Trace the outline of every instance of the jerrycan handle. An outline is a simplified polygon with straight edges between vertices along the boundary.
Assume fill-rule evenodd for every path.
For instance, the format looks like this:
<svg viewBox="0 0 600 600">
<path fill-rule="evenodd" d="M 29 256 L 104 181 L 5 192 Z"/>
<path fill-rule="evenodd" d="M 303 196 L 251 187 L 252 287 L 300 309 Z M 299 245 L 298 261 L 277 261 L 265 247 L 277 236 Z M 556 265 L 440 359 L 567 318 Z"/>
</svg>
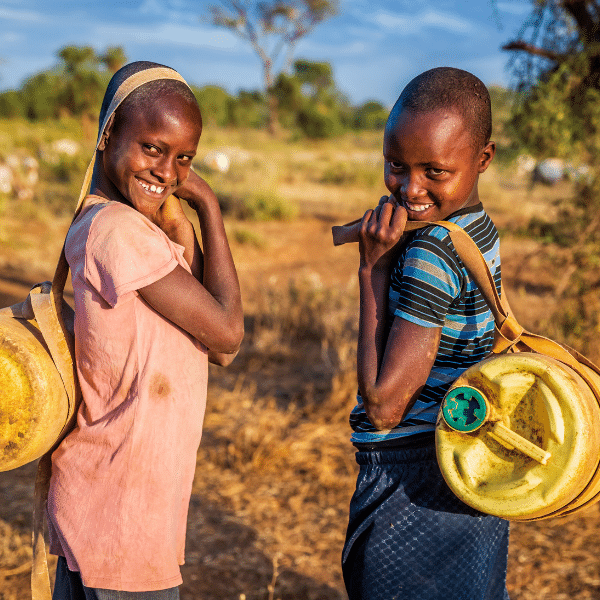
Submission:
<svg viewBox="0 0 600 600">
<path fill-rule="evenodd" d="M 518 450 L 524 454 L 535 460 L 545 466 L 552 454 L 544 450 L 510 429 L 500 422 L 496 422 L 488 432 L 489 435 L 504 445 L 509 446 Z"/>
</svg>

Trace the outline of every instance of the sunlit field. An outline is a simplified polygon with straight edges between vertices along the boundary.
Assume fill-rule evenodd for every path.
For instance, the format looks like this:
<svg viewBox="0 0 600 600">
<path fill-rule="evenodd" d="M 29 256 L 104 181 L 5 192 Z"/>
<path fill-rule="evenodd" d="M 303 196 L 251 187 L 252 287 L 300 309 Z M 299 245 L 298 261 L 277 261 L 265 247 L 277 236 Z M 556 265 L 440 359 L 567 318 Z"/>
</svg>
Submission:
<svg viewBox="0 0 600 600">
<path fill-rule="evenodd" d="M 340 561 L 348 508 L 356 474 L 347 416 L 356 398 L 355 351 L 358 312 L 357 247 L 332 247 L 331 226 L 360 216 L 386 192 L 382 181 L 381 132 L 364 132 L 326 141 L 276 139 L 259 130 L 223 130 L 206 127 L 194 166 L 214 188 L 220 200 L 241 281 L 246 315 L 246 333 L 241 352 L 229 369 L 211 369 L 208 407 L 189 516 L 187 561 L 183 569 L 182 600 L 344 600 Z M 18 197 L 17 192 L 0 194 L 0 298 L 3 306 L 22 299 L 32 283 L 51 277 L 93 146 L 94 124 L 76 121 L 34 125 L 18 121 L 0 121 L 0 164 L 19 156 L 23 190 L 27 173 L 23 162 L 28 156 L 38 162 L 38 180 Z M 563 285 L 570 265 L 568 245 L 561 247 L 545 238 L 542 224 L 554 222 L 573 191 L 568 181 L 552 187 L 531 184 L 529 176 L 505 159 L 481 177 L 480 196 L 501 231 L 504 282 L 517 317 L 525 328 L 576 344 L 557 323 L 556 289 Z M 597 552 L 600 518 L 597 505 L 573 517 L 512 526 L 508 582 L 512 600 L 594 599 L 600 597 L 600 563 Z M 30 555 L 29 527 L 34 465 L 0 475 L 0 600 L 23 600 L 29 597 Z M 221 151 L 230 161 L 226 173 L 211 167 L 210 152 Z M 79 146 L 72 156 L 57 151 L 54 142 L 68 138 Z M 600 358 L 597 347 L 580 347 L 592 358 Z M 585 321 L 573 325 L 585 329 Z"/>
</svg>

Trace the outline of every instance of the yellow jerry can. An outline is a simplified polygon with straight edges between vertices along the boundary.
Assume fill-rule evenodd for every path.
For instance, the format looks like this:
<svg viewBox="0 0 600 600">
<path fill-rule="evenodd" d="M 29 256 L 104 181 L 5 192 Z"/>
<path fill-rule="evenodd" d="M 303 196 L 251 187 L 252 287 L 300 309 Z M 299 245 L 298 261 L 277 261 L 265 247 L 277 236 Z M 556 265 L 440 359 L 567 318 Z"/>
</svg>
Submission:
<svg viewBox="0 0 600 600">
<path fill-rule="evenodd" d="M 584 490 L 575 498 L 560 510 L 548 515 L 548 517 L 565 516 L 581 510 L 600 499 L 600 461 L 594 473 Z M 582 369 L 592 381 L 595 385 L 597 390 L 600 390 L 600 376 L 594 371 L 582 363 Z M 600 398 L 597 397 L 597 400 L 600 406 Z"/>
<path fill-rule="evenodd" d="M 483 512 L 512 520 L 530 520 L 565 514 L 595 500 L 600 491 L 599 452 L 600 440 L 600 406 L 589 386 L 573 369 L 550 357 L 532 352 L 521 352 L 495 355 L 466 370 L 455 382 L 442 402 L 436 429 L 436 448 L 438 461 L 442 474 L 452 491 L 465 503 Z M 588 369 L 598 383 L 600 378 Z"/>
<path fill-rule="evenodd" d="M 0 315 L 0 471 L 6 471 L 20 466 L 38 458 L 53 446 L 69 418 L 69 401 L 61 378 L 47 349 L 35 320 L 16 319 L 11 317 Z"/>
</svg>

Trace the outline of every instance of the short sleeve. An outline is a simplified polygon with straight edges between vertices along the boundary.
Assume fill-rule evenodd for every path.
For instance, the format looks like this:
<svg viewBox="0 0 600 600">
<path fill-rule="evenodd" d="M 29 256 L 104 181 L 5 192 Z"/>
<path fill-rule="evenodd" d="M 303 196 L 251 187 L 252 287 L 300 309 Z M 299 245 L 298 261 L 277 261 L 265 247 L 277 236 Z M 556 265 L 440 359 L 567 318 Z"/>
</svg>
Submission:
<svg viewBox="0 0 600 600">
<path fill-rule="evenodd" d="M 178 264 L 174 251 L 164 233 L 142 215 L 125 206 L 117 205 L 101 210 L 93 220 L 85 250 L 85 276 L 90 285 L 113 307 L 120 301 L 135 294 L 137 290 L 159 280 L 173 270 Z"/>
<path fill-rule="evenodd" d="M 390 309 L 393 314 L 424 327 L 443 327 L 449 307 L 456 298 L 460 296 L 463 285 L 463 273 L 452 247 L 452 243 L 447 235 L 441 240 L 431 235 L 418 235 L 409 242 L 391 276 L 389 297 Z"/>
</svg>

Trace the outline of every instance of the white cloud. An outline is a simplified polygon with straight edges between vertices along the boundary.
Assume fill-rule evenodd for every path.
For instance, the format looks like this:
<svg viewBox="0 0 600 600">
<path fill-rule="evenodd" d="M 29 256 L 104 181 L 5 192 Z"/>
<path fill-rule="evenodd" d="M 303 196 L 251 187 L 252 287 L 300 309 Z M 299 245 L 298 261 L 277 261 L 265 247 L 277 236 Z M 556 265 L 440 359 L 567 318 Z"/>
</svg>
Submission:
<svg viewBox="0 0 600 600">
<path fill-rule="evenodd" d="M 0 6 L 0 19 L 4 19 L 25 22 L 43 22 L 47 18 L 39 12 L 28 10 L 17 10 L 9 8 L 5 6 Z"/>
<path fill-rule="evenodd" d="M 24 35 L 13 32 L 2 32 L 0 35 L 0 44 L 13 44 L 20 41 L 25 39 Z"/>
<path fill-rule="evenodd" d="M 519 2 L 497 2 L 496 5 L 499 11 L 514 15 L 522 15 L 529 14 L 532 8 L 529 3 Z"/>
<path fill-rule="evenodd" d="M 145 44 L 171 44 L 181 46 L 212 48 L 223 50 L 240 50 L 242 46 L 239 40 L 230 32 L 216 28 L 195 27 L 173 23 L 166 23 L 158 26 L 146 26 L 108 25 L 104 24 L 96 26 L 95 31 L 97 36 L 112 43 L 128 41 Z"/>
<path fill-rule="evenodd" d="M 474 28 L 471 22 L 456 16 L 446 13 L 429 9 L 418 14 L 398 13 L 393 13 L 385 11 L 379 11 L 369 18 L 375 23 L 387 29 L 392 29 L 401 30 L 403 35 L 416 35 L 421 33 L 428 28 L 436 28 L 445 30 L 452 33 L 467 34 L 473 32 Z"/>
</svg>

